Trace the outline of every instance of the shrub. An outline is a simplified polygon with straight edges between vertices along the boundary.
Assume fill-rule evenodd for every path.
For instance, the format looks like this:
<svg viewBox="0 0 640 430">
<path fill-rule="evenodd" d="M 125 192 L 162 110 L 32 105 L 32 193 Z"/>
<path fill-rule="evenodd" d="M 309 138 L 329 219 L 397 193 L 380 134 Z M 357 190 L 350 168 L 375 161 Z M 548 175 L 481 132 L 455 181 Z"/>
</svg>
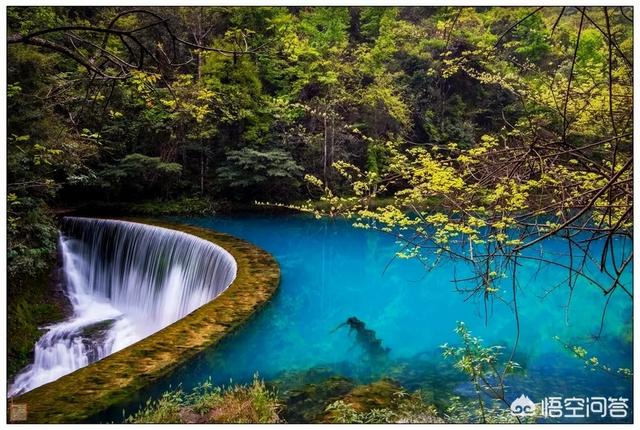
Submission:
<svg viewBox="0 0 640 430">
<path fill-rule="evenodd" d="M 208 380 L 194 388 L 190 393 L 186 393 L 180 389 L 173 391 L 165 392 L 160 399 L 153 401 L 149 400 L 142 409 L 126 419 L 126 423 L 274 423 L 282 422 L 279 416 L 280 406 L 277 401 L 275 393 L 266 388 L 265 383 L 256 376 L 251 384 L 226 387 L 215 386 Z"/>
</svg>

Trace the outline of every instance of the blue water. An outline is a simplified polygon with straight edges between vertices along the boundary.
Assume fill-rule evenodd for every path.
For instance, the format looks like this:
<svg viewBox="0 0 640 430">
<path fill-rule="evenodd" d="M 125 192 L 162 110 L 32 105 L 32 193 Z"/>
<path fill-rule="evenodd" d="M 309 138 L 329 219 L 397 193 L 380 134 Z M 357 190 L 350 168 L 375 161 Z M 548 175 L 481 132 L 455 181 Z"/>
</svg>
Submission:
<svg viewBox="0 0 640 430">
<path fill-rule="evenodd" d="M 409 390 L 420 389 L 431 393 L 435 400 L 453 395 L 471 395 L 472 391 L 461 374 L 453 368 L 453 361 L 442 358 L 440 344 L 460 344 L 454 329 L 460 320 L 487 344 L 501 344 L 509 351 L 514 341 L 516 330 L 509 282 L 504 284 L 503 301 L 490 301 L 486 309 L 482 297 L 470 297 L 455 290 L 454 277 L 463 278 L 469 269 L 462 265 L 444 261 L 429 270 L 416 259 L 391 259 L 399 248 L 392 237 L 379 232 L 354 228 L 345 220 L 320 220 L 298 215 L 255 215 L 211 218 L 180 218 L 179 221 L 225 232 L 250 241 L 274 255 L 281 267 L 282 276 L 280 290 L 269 304 L 247 324 L 220 344 L 141 393 L 141 400 L 179 384 L 187 389 L 210 377 L 214 383 L 248 382 L 256 372 L 267 381 L 282 381 L 313 369 L 342 375 L 366 382 L 390 375 Z M 520 319 L 520 337 L 516 358 L 524 370 L 508 381 L 507 399 L 514 399 L 524 393 L 537 403 L 545 396 L 582 397 L 589 396 L 632 397 L 632 380 L 585 368 L 581 361 L 569 354 L 553 337 L 584 346 L 588 353 L 614 369 L 632 366 L 631 320 L 632 304 L 630 297 L 618 289 L 608 304 L 604 327 L 599 340 L 595 340 L 606 299 L 600 290 L 582 279 L 577 281 L 568 307 L 569 291 L 566 285 L 566 271 L 523 260 L 519 275 L 518 307 Z M 352 315 L 362 320 L 390 350 L 389 361 L 384 365 L 371 361 L 346 327 L 336 328 Z M 566 259 L 566 243 L 545 243 L 544 254 L 560 262 Z M 631 275 L 626 273 L 621 282 L 631 289 Z M 619 242 L 617 246 L 621 250 L 631 244 Z"/>
</svg>

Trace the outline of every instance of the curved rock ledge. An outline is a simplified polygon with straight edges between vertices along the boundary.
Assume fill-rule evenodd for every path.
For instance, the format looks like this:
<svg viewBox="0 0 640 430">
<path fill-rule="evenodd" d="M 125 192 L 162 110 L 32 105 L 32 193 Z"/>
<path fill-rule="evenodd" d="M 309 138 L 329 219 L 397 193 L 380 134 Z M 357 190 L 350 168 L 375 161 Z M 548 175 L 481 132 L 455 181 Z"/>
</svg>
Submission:
<svg viewBox="0 0 640 430">
<path fill-rule="evenodd" d="M 126 220 L 178 230 L 213 242 L 223 247 L 235 258 L 238 268 L 236 279 L 227 290 L 215 299 L 176 322 L 148 337 L 99 361 L 11 400 L 15 404 L 27 404 L 27 423 L 67 423 L 80 422 L 89 418 L 113 405 L 123 401 L 143 387 L 165 375 L 206 348 L 218 343 L 222 338 L 245 322 L 273 296 L 279 286 L 280 272 L 278 264 L 270 254 L 247 242 L 229 235 L 198 227 L 150 219 L 135 218 Z"/>
</svg>

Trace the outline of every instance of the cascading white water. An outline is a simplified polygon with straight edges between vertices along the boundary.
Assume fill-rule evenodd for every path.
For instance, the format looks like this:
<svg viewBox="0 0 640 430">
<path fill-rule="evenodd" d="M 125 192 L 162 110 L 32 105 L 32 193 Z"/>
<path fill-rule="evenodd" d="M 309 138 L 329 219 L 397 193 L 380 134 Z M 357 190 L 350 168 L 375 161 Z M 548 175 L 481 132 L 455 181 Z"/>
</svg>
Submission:
<svg viewBox="0 0 640 430">
<path fill-rule="evenodd" d="M 226 250 L 208 241 L 181 232 L 153 226 L 123 221 L 68 217 L 63 220 L 59 240 L 66 293 L 73 307 L 73 315 L 65 321 L 45 327 L 48 331 L 36 342 L 34 362 L 17 375 L 8 392 L 9 396 L 15 396 L 51 381 L 109 355 L 147 336 L 176 321 L 221 294 L 235 279 L 237 268 L 235 260 Z"/>
</svg>

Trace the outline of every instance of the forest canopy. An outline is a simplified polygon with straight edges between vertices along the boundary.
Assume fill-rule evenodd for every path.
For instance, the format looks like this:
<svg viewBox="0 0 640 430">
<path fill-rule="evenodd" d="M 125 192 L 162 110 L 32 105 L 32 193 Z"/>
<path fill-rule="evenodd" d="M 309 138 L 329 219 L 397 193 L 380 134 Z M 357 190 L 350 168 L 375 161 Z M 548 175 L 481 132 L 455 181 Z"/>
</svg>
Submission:
<svg viewBox="0 0 640 430">
<path fill-rule="evenodd" d="M 56 243 L 52 210 L 96 203 L 173 202 L 196 197 L 204 201 L 242 203 L 266 200 L 316 212 L 316 206 L 299 203 L 307 199 L 326 201 L 324 213 L 354 215 L 360 227 L 405 232 L 402 256 L 419 256 L 425 250 L 457 256 L 480 267 L 470 290 L 488 295 L 495 291 L 491 279 L 504 275 L 526 248 L 560 234 L 577 247 L 589 247 L 584 237 L 607 238 L 604 248 L 589 254 L 610 279 L 603 294 L 622 288 L 618 278 L 631 261 L 631 255 L 613 256 L 612 240 L 631 236 L 632 196 L 632 9 L 628 7 L 153 7 L 9 7 L 8 12 L 8 176 L 9 274 L 19 280 L 43 269 Z M 579 264 L 568 269 L 570 283 L 581 272 Z M 499 255 L 505 267 L 491 266 Z"/>
</svg>

